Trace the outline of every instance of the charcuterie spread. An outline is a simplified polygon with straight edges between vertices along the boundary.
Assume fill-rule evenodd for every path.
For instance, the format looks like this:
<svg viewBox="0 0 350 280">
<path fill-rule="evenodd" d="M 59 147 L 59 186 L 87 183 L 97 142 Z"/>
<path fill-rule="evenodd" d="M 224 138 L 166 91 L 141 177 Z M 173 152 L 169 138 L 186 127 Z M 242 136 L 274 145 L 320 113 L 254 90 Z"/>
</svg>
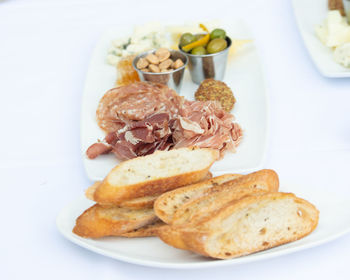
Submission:
<svg viewBox="0 0 350 280">
<path fill-rule="evenodd" d="M 224 111 L 218 101 L 189 101 L 180 96 L 173 90 L 164 85 L 144 82 L 140 82 L 118 87 L 107 92 L 100 101 L 97 111 L 97 120 L 100 127 L 107 132 L 104 142 L 95 143 L 87 149 L 87 156 L 92 159 L 103 153 L 113 152 L 119 160 L 123 160 L 145 155 L 152 153 L 157 150 L 167 150 L 175 148 L 194 146 L 205 148 L 214 148 L 220 150 L 222 157 L 225 151 L 233 152 L 238 145 L 243 135 L 242 130 L 238 124 L 233 122 L 235 116 Z"/>
<path fill-rule="evenodd" d="M 77 217 L 72 231 L 77 238 L 97 238 L 116 236 L 121 238 L 156 237 L 173 247 L 216 259 L 230 259 L 264 250 L 297 240 L 311 233 L 318 224 L 319 212 L 313 204 L 292 194 L 279 192 L 279 179 L 277 173 L 269 168 L 243 175 L 229 166 L 217 176 L 213 176 L 211 167 L 228 153 L 240 152 L 239 146 L 254 129 L 241 128 L 239 107 L 242 88 L 224 80 L 229 50 L 236 52 L 239 46 L 246 44 L 250 40 L 234 40 L 222 27 L 208 28 L 200 23 L 200 28 L 185 30 L 181 28 L 171 34 L 171 40 L 167 39 L 164 29 L 158 34 L 159 28 L 136 29 L 132 35 L 124 39 L 112 41 L 113 46 L 108 52 L 107 61 L 117 69 L 116 85 L 110 84 L 108 92 L 102 92 L 95 96 L 96 110 L 95 127 L 91 144 L 83 145 L 89 163 L 104 161 L 107 157 L 111 159 L 114 167 L 100 177 L 86 190 L 85 196 L 95 203 Z M 184 79 L 193 86 L 187 88 L 186 97 L 180 94 L 185 71 L 190 72 L 192 81 Z M 104 136 L 96 135 L 101 129 Z"/>
</svg>

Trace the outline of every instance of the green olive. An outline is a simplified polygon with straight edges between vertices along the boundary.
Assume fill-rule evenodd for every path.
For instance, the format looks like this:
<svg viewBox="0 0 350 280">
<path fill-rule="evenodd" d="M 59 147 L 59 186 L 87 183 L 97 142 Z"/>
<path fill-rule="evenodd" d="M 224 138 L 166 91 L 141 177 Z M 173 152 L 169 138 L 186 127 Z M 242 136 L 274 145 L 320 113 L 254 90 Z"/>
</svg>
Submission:
<svg viewBox="0 0 350 280">
<path fill-rule="evenodd" d="M 210 54 L 219 52 L 225 49 L 226 49 L 227 45 L 227 41 L 225 39 L 217 38 L 212 40 L 211 40 L 207 46 L 207 52 L 210 53 Z"/>
<path fill-rule="evenodd" d="M 210 34 L 210 39 L 212 40 L 218 38 L 225 39 L 226 37 L 226 32 L 222 29 L 214 29 Z"/>
<path fill-rule="evenodd" d="M 194 48 L 193 48 L 191 52 L 191 54 L 196 55 L 203 55 L 207 54 L 207 52 L 204 46 L 199 46 Z"/>
<path fill-rule="evenodd" d="M 193 34 L 189 33 L 186 33 L 182 34 L 182 35 L 180 39 L 180 45 L 181 47 L 189 44 L 195 41 L 196 41 L 196 37 Z"/>
</svg>

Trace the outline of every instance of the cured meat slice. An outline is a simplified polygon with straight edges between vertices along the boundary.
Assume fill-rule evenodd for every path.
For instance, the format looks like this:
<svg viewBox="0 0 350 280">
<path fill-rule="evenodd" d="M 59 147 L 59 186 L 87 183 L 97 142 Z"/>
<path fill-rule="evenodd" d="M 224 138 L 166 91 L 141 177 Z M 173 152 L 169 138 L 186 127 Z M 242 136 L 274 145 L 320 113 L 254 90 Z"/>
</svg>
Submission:
<svg viewBox="0 0 350 280">
<path fill-rule="evenodd" d="M 178 95 L 175 91 L 162 84 L 143 82 L 139 82 L 111 89 L 101 99 L 96 113 L 98 125 L 107 132 L 111 132 L 116 131 L 122 128 L 124 123 L 128 123 L 131 121 L 139 121 L 144 119 L 151 115 L 164 112 L 172 116 L 176 116 L 183 102 L 183 98 Z"/>
<path fill-rule="evenodd" d="M 219 103 L 214 101 L 186 101 L 180 111 L 180 116 L 176 121 L 174 127 L 174 131 L 172 136 L 174 141 L 174 148 L 178 148 L 192 146 L 197 146 L 203 148 L 212 148 L 219 149 L 222 157 L 226 151 L 234 152 L 240 141 L 243 134 L 241 128 L 237 123 L 233 123 L 234 116 L 224 111 Z"/>
<path fill-rule="evenodd" d="M 112 147 L 103 143 L 98 142 L 100 143 L 95 143 L 90 146 L 87 150 L 86 153 L 89 159 L 93 159 L 102 154 L 105 154 L 110 152 L 111 150 L 112 152 Z"/>
</svg>

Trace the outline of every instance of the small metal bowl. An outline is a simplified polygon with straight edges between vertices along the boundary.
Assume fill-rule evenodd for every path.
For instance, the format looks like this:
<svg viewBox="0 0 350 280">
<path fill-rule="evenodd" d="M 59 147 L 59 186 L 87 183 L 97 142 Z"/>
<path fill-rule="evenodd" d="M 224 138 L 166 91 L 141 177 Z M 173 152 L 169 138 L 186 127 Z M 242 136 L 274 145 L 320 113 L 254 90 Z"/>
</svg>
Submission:
<svg viewBox="0 0 350 280">
<path fill-rule="evenodd" d="M 179 50 L 185 55 L 189 58 L 189 69 L 193 83 L 200 84 L 204 80 L 210 78 L 217 80 L 223 80 L 226 68 L 227 61 L 229 49 L 233 43 L 230 38 L 226 36 L 227 46 L 225 49 L 217 53 L 201 55 L 195 55 L 182 51 L 179 45 Z"/>
<path fill-rule="evenodd" d="M 182 84 L 185 68 L 188 62 L 188 57 L 181 52 L 174 50 L 170 50 L 171 54 L 170 58 L 174 61 L 180 58 L 183 62 L 185 64 L 177 69 L 166 72 L 155 73 L 151 72 L 146 72 L 142 71 L 136 67 L 138 60 L 145 57 L 149 54 L 154 52 L 157 50 L 151 50 L 146 52 L 142 53 L 135 57 L 132 64 L 135 70 L 136 70 L 141 81 L 146 81 L 164 84 L 173 89 L 177 92 L 180 92 Z"/>
</svg>

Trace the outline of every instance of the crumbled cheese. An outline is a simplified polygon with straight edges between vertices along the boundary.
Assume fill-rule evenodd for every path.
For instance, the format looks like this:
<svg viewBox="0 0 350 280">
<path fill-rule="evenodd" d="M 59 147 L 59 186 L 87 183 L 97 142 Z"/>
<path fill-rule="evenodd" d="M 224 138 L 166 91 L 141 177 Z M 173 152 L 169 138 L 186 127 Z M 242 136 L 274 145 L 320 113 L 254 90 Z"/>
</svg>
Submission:
<svg viewBox="0 0 350 280">
<path fill-rule="evenodd" d="M 350 68 L 350 43 L 346 43 L 337 47 L 334 52 L 334 60 L 345 67 Z"/>
<path fill-rule="evenodd" d="M 329 47 L 336 47 L 345 43 L 350 42 L 350 27 L 347 23 L 346 18 L 341 16 L 340 12 L 337 10 L 333 10 L 328 12 L 327 17 L 323 25 L 316 26 L 316 34 L 323 44 Z"/>
<path fill-rule="evenodd" d="M 153 49 L 161 47 L 170 48 L 171 44 L 170 36 L 165 30 L 165 28 L 158 23 L 149 23 L 142 26 L 135 27 L 134 31 L 131 37 L 121 38 L 116 39 L 112 41 L 110 49 L 108 50 L 107 61 L 110 64 L 116 66 L 120 59 L 127 56 L 136 54 Z"/>
</svg>

